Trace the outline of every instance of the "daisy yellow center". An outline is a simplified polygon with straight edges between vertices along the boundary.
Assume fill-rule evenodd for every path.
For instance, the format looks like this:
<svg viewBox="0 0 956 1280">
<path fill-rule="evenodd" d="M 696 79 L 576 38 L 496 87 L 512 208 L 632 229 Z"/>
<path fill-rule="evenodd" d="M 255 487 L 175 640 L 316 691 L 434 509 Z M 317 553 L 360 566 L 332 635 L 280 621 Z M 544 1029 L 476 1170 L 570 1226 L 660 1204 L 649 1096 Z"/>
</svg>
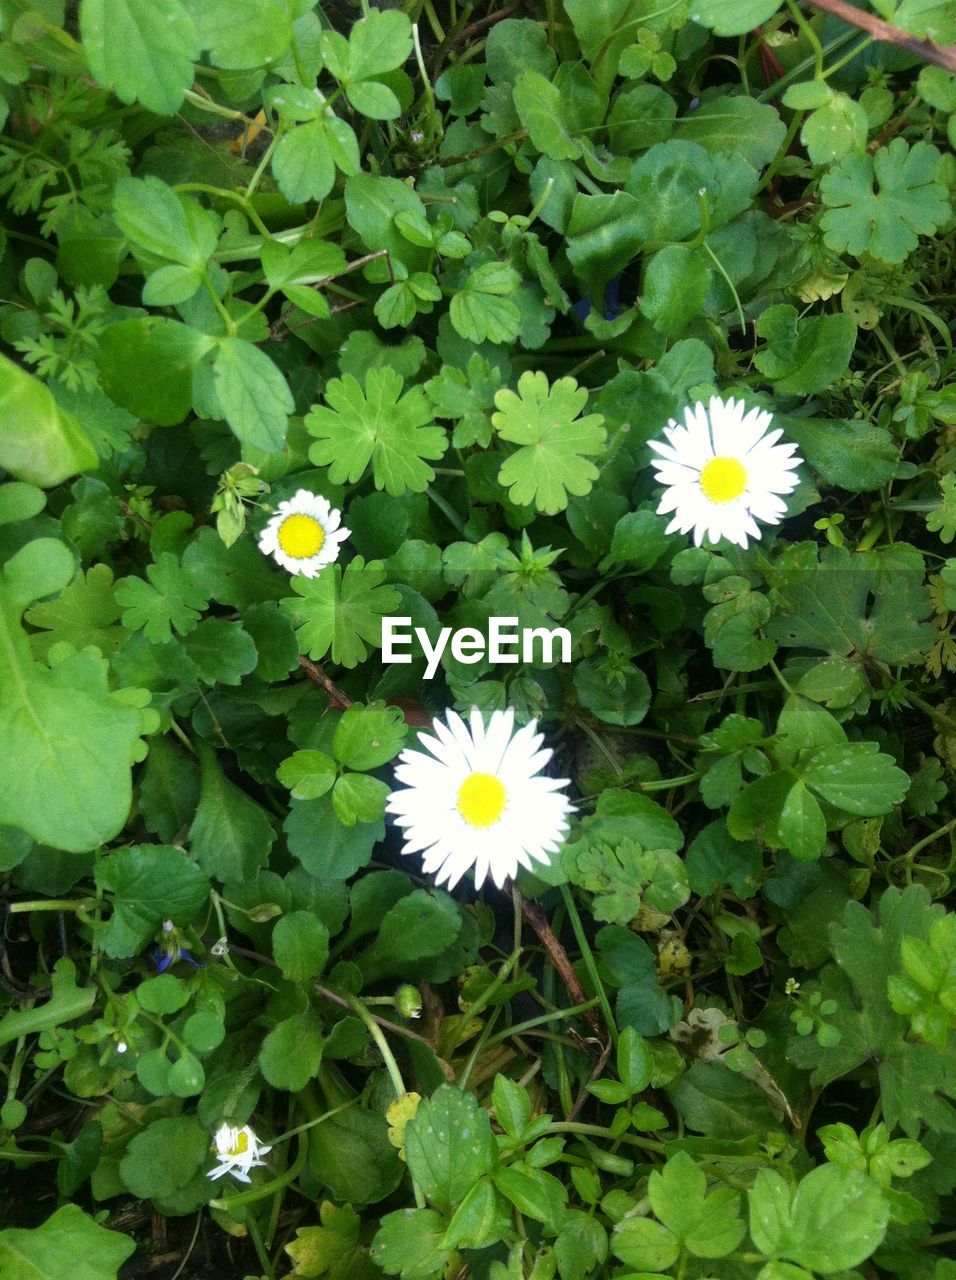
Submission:
<svg viewBox="0 0 956 1280">
<path fill-rule="evenodd" d="M 458 811 L 467 823 L 474 828 L 485 828 L 491 826 L 498 821 L 504 811 L 506 800 L 506 790 L 500 779 L 487 773 L 475 772 L 468 776 L 459 788 L 457 800 Z"/>
<path fill-rule="evenodd" d="M 746 490 L 748 476 L 746 467 L 736 458 L 725 456 L 718 456 L 709 461 L 703 468 L 700 474 L 700 482 L 703 493 L 712 502 L 719 504 L 728 502 L 739 497 Z"/>
<path fill-rule="evenodd" d="M 296 559 L 309 559 L 320 551 L 325 541 L 325 531 L 315 517 L 300 513 L 288 516 L 279 527 L 277 536 L 280 547 L 285 554 Z"/>
<path fill-rule="evenodd" d="M 240 1131 L 234 1144 L 230 1148 L 228 1153 L 230 1157 L 237 1157 L 246 1153 L 249 1145 L 248 1136 L 244 1131 Z"/>
</svg>

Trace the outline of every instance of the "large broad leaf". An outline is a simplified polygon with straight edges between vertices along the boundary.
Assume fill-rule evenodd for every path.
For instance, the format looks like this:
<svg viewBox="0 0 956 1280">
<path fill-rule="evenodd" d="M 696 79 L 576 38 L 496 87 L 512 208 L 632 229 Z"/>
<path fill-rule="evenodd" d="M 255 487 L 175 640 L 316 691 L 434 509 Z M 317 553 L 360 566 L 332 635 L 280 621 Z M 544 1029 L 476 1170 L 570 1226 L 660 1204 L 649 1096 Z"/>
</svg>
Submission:
<svg viewBox="0 0 956 1280">
<path fill-rule="evenodd" d="M 707 26 L 720 36 L 730 36 L 746 34 L 770 19 L 780 7 L 782 0 L 731 0 L 693 0 L 691 11 L 692 20 Z"/>
<path fill-rule="evenodd" d="M 189 831 L 190 845 L 194 856 L 206 874 L 227 881 L 241 882 L 252 878 L 267 862 L 269 851 L 275 839 L 275 832 L 264 809 L 225 777 L 214 752 L 204 744 L 200 744 L 201 781 L 199 807 Z"/>
<path fill-rule="evenodd" d="M 194 76 L 193 63 L 200 51 L 193 19 L 180 0 L 151 0 L 147 5 L 138 0 L 83 0 L 80 9 L 80 29 L 84 50 L 93 75 L 104 86 L 112 88 L 124 103 L 138 101 L 149 110 L 169 116 L 179 108 Z"/>
<path fill-rule="evenodd" d="M 454 1210 L 479 1179 L 494 1168 L 496 1161 L 496 1147 L 487 1114 L 478 1104 L 473 1094 L 463 1092 L 455 1086 L 442 1084 L 431 1098 L 421 1103 L 415 1116 L 408 1124 L 405 1134 L 406 1159 L 410 1171 L 430 1202 L 444 1212 Z"/>
<path fill-rule="evenodd" d="M 140 736 L 158 728 L 158 716 L 143 709 L 149 697 L 143 690 L 110 691 L 106 663 L 95 650 L 55 650 L 51 668 L 34 662 L 20 620 L 25 606 L 35 598 L 61 589 L 73 575 L 73 558 L 64 545 L 52 539 L 39 539 L 21 549 L 6 565 L 0 577 L 0 777 L 0 823 L 24 829 L 39 842 L 75 852 L 93 849 L 116 835 L 127 819 L 132 801 L 130 766 L 146 753 Z"/>
<path fill-rule="evenodd" d="M 46 386 L 0 353 L 0 466 L 17 479 L 43 487 L 52 487 L 72 475 L 98 466 L 98 455 L 79 422 L 60 407 Z"/>
<path fill-rule="evenodd" d="M 765 1169 L 760 1171 L 750 1192 L 750 1229 L 755 1244 L 765 1255 L 788 1259 L 801 1266 L 824 1275 L 850 1270 L 868 1258 L 881 1243 L 887 1225 L 889 1210 L 878 1183 L 858 1170 L 850 1170 L 827 1164 L 814 1169 L 802 1180 L 794 1194 L 779 1173 Z"/>
<path fill-rule="evenodd" d="M 5 1280 L 61 1280 L 68 1275 L 71 1280 L 114 1280 L 120 1267 L 136 1249 L 132 1238 L 104 1229 L 74 1204 L 65 1204 L 39 1227 L 32 1229 L 11 1228 L 0 1232 L 0 1276 Z"/>
<path fill-rule="evenodd" d="M 140 845 L 118 850 L 98 862 L 95 871 L 96 886 L 112 895 L 113 914 L 100 930 L 98 940 L 106 954 L 113 957 L 133 956 L 146 945 L 164 919 L 169 919 L 179 927 L 188 924 L 206 900 L 209 886 L 205 876 L 198 866 L 178 849 L 160 845 Z"/>
</svg>

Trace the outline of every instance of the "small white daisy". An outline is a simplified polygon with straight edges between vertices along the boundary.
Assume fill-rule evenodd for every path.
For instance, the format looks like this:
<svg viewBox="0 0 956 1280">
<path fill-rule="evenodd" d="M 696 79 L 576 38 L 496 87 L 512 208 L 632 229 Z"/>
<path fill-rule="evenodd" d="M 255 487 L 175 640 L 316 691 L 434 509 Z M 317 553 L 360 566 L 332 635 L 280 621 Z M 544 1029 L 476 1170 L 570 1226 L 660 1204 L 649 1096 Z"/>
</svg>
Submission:
<svg viewBox="0 0 956 1280">
<path fill-rule="evenodd" d="M 532 859 L 548 864 L 566 834 L 571 805 L 562 791 L 569 782 L 540 774 L 554 752 L 541 748 L 544 736 L 537 733 L 535 721 L 514 732 L 514 710 L 494 711 L 486 728 L 481 712 L 473 707 L 468 725 L 453 711 L 446 712 L 447 724 L 433 720 L 434 737 L 422 733 L 420 742 L 430 754 L 409 748 L 402 752 L 395 773 L 403 788 L 392 791 L 386 806 L 404 832 L 404 854 L 423 853 L 423 870 L 452 888 L 469 868 L 474 868 L 476 889 L 481 886 L 488 874 L 499 888 L 516 875 L 519 865 L 532 870 Z"/>
<path fill-rule="evenodd" d="M 657 481 L 667 487 L 658 507 L 658 514 L 675 513 L 665 532 L 694 530 L 694 544 L 700 547 L 706 535 L 712 545 L 724 537 L 746 549 L 748 536 L 757 540 L 762 536 L 757 521 L 776 525 L 788 510 L 780 495 L 791 493 L 799 481 L 793 470 L 802 462 L 793 443 L 777 444 L 783 433 L 779 428 L 766 434 L 773 416 L 757 408 L 746 412 L 743 402 L 712 397 L 708 409 L 701 403 L 685 409 L 683 427 L 671 419 L 664 431 L 667 443 L 651 441 L 650 446 L 661 458 L 653 460 Z"/>
<path fill-rule="evenodd" d="M 311 578 L 338 558 L 341 543 L 350 536 L 350 530 L 341 525 L 341 512 L 335 508 L 322 496 L 300 488 L 291 499 L 281 502 L 259 537 L 258 544 L 263 553 L 273 556 L 277 562 L 292 573 Z"/>
<path fill-rule="evenodd" d="M 212 1146 L 219 1164 L 206 1175 L 213 1181 L 228 1173 L 233 1175 L 237 1180 L 248 1183 L 250 1169 L 264 1165 L 265 1161 L 261 1157 L 271 1151 L 271 1147 L 260 1144 L 256 1135 L 250 1126 L 233 1127 L 224 1122 L 216 1132 Z"/>
</svg>

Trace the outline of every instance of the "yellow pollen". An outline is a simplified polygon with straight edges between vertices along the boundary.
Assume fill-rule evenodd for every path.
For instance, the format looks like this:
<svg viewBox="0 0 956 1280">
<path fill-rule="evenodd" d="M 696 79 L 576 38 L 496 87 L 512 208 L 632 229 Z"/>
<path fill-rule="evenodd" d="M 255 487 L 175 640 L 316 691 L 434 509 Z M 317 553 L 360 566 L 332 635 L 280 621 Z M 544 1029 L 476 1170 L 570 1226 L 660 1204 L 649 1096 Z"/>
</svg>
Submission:
<svg viewBox="0 0 956 1280">
<path fill-rule="evenodd" d="M 235 1157 L 245 1154 L 248 1149 L 248 1136 L 245 1131 L 240 1131 L 238 1135 L 235 1143 L 229 1150 L 229 1157 Z"/>
<path fill-rule="evenodd" d="M 475 771 L 465 779 L 458 791 L 457 803 L 458 811 L 467 823 L 474 828 L 487 828 L 496 823 L 504 811 L 506 800 L 506 790 L 499 778 L 493 775 Z"/>
<path fill-rule="evenodd" d="M 718 456 L 709 461 L 703 468 L 700 475 L 701 488 L 705 496 L 713 503 L 720 504 L 728 502 L 739 497 L 746 489 L 748 477 L 746 468 L 738 459 L 726 456 Z"/>
<path fill-rule="evenodd" d="M 279 527 L 277 536 L 280 547 L 285 554 L 296 559 L 309 559 L 320 551 L 325 541 L 325 531 L 314 516 L 303 514 L 294 514 L 287 517 Z"/>
</svg>

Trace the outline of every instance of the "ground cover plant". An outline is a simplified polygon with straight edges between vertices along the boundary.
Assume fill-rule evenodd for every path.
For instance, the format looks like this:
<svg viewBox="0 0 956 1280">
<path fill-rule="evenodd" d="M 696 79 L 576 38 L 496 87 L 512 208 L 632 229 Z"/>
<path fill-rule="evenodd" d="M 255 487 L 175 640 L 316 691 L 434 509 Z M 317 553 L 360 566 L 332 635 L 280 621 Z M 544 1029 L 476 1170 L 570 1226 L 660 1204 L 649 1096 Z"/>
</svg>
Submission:
<svg viewBox="0 0 956 1280">
<path fill-rule="evenodd" d="M 956 751 L 956 363 L 953 356 L 956 12 L 947 0 L 514 0 L 510 4 L 275 0 L 0 0 L 0 1280 L 220 1277 L 489 1280 L 792 1280 L 956 1277 L 956 917 L 952 909 Z M 541 635 L 496 661 L 481 648 L 496 619 Z"/>
</svg>

